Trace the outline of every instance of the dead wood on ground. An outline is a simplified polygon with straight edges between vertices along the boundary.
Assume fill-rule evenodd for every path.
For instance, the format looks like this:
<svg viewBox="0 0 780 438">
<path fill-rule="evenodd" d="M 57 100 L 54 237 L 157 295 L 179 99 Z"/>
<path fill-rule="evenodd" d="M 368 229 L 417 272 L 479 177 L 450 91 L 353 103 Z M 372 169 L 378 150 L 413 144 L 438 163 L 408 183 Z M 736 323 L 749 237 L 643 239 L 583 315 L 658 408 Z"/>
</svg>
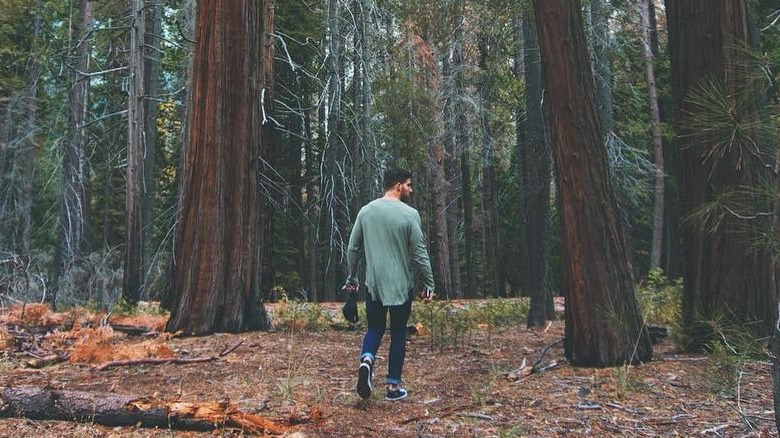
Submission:
<svg viewBox="0 0 780 438">
<path fill-rule="evenodd" d="M 244 340 L 243 339 L 231 346 L 225 348 L 222 352 L 217 355 L 194 357 L 196 358 L 159 358 L 155 357 L 134 359 L 113 361 L 107 362 L 95 367 L 94 370 L 101 371 L 112 367 L 123 366 L 127 366 L 147 364 L 149 365 L 164 364 L 186 364 L 210 362 L 217 360 L 236 350 L 239 346 L 243 344 Z"/>
<path fill-rule="evenodd" d="M 33 387 L 0 387 L 0 417 L 17 417 L 38 420 L 61 420 L 93 423 L 111 427 L 128 426 L 154 427 L 187 430 L 205 431 L 220 428 L 236 428 L 247 432 L 279 435 L 290 431 L 290 426 L 253 414 L 241 411 L 227 402 L 213 403 L 196 403 L 162 400 L 152 397 L 142 397 L 118 394 L 52 390 Z"/>
</svg>

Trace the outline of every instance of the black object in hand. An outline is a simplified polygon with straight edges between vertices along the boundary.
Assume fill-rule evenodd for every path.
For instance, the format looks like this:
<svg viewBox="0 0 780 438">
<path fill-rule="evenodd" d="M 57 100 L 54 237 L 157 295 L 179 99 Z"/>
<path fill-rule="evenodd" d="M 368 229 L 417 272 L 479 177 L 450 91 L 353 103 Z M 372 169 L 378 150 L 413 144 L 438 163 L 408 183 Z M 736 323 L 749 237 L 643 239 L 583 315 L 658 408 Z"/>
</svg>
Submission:
<svg viewBox="0 0 780 438">
<path fill-rule="evenodd" d="M 346 320 L 353 323 L 357 323 L 359 319 L 358 313 L 357 302 L 357 292 L 349 292 L 347 295 L 347 299 L 345 303 L 342 308 L 342 314 Z"/>
</svg>

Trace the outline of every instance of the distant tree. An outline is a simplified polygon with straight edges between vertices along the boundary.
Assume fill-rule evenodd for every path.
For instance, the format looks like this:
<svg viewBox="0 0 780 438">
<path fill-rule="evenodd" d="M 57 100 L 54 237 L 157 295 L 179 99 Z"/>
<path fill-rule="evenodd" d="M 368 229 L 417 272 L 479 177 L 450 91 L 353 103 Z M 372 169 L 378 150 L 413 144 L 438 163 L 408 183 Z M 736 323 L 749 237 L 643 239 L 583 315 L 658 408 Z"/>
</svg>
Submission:
<svg viewBox="0 0 780 438">
<path fill-rule="evenodd" d="M 655 14 L 651 10 L 654 6 L 652 0 L 638 0 L 642 27 L 642 34 L 643 52 L 645 60 L 645 71 L 651 119 L 651 129 L 653 144 L 653 152 L 655 168 L 654 183 L 654 203 L 650 269 L 658 269 L 661 265 L 661 261 L 664 225 L 664 211 L 666 186 L 665 182 L 664 147 L 661 129 L 661 123 L 658 94 L 656 84 L 652 35 L 651 19 Z"/>
<path fill-rule="evenodd" d="M 144 57 L 146 42 L 146 14 L 143 0 L 131 0 L 131 16 L 129 66 L 130 72 L 128 106 L 128 131 L 125 217 L 126 221 L 123 281 L 123 298 L 128 302 L 134 304 L 139 301 L 144 283 L 144 257 L 145 239 L 143 205 L 146 188 L 144 172 L 152 170 L 144 167 L 144 157 L 149 146 L 146 126 L 149 121 L 146 116 L 146 62 Z"/>
<path fill-rule="evenodd" d="M 216 0 L 199 1 L 197 9 L 195 53 L 192 83 L 191 122 L 189 129 L 185 168 L 184 192 L 179 219 L 174 275 L 174 302 L 166 330 L 201 335 L 217 331 L 236 332 L 263 327 L 264 310 L 259 300 L 258 265 L 259 200 L 258 179 L 258 161 L 261 144 L 260 98 L 262 87 L 263 34 L 263 2 L 244 0 L 229 3 Z"/>
<path fill-rule="evenodd" d="M 66 63 L 69 67 L 68 114 L 68 133 L 67 140 L 62 142 L 62 175 L 57 226 L 59 238 L 59 244 L 56 252 L 49 301 L 56 307 L 61 275 L 69 276 L 73 267 L 88 250 L 89 225 L 90 183 L 91 166 L 87 156 L 87 130 L 86 123 L 88 110 L 90 79 L 88 72 L 91 40 L 89 36 L 93 21 L 93 6 L 90 0 L 79 0 L 79 13 L 71 18 L 73 31 L 70 35 Z"/>
<path fill-rule="evenodd" d="M 544 81 L 548 94 L 544 102 L 548 104 L 562 228 L 562 286 L 566 299 L 565 353 L 568 359 L 576 365 L 609 366 L 634 361 L 645 361 L 651 358 L 652 350 L 635 297 L 632 273 L 617 212 L 617 202 L 611 186 L 606 150 L 601 137 L 602 128 L 595 104 L 593 75 L 590 66 L 579 1 L 557 0 L 533 0 L 538 31 Z"/>
</svg>

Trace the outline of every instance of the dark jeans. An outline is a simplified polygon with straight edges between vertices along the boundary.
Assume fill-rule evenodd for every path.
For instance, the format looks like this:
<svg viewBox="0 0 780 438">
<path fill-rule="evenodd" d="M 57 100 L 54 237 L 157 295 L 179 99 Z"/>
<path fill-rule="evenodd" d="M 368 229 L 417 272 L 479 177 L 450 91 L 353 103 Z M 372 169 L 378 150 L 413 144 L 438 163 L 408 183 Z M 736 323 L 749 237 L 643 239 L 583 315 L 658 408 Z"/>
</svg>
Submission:
<svg viewBox="0 0 780 438">
<path fill-rule="evenodd" d="M 404 304 L 395 306 L 384 306 L 380 300 L 373 300 L 370 294 L 367 290 L 365 299 L 368 328 L 363 341 L 361 360 L 368 356 L 373 362 L 386 328 L 387 313 L 390 313 L 390 334 L 391 338 L 388 365 L 388 373 L 386 379 L 387 384 L 400 384 L 406 348 L 406 326 L 410 315 L 412 303 L 412 291 L 410 290 L 408 299 Z"/>
</svg>

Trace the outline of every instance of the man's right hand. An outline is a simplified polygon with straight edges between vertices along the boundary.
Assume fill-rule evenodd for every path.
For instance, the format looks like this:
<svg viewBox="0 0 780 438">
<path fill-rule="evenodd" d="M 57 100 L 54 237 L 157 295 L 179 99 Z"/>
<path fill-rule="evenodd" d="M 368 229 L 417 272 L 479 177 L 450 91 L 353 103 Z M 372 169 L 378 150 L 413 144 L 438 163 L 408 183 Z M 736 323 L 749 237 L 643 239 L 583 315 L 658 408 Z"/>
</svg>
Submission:
<svg viewBox="0 0 780 438">
<path fill-rule="evenodd" d="M 353 293 L 358 291 L 359 289 L 359 283 L 347 283 L 343 286 L 342 290 L 346 293 Z"/>
<path fill-rule="evenodd" d="M 430 302 L 433 298 L 435 294 L 434 294 L 433 290 L 425 288 L 420 293 L 420 298 L 426 303 Z"/>
</svg>

